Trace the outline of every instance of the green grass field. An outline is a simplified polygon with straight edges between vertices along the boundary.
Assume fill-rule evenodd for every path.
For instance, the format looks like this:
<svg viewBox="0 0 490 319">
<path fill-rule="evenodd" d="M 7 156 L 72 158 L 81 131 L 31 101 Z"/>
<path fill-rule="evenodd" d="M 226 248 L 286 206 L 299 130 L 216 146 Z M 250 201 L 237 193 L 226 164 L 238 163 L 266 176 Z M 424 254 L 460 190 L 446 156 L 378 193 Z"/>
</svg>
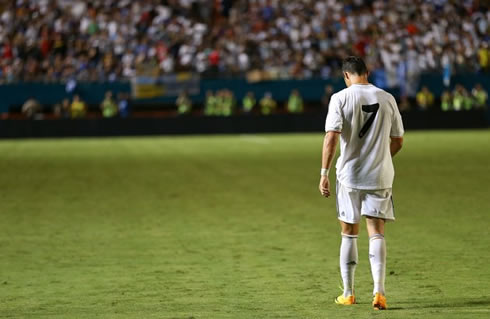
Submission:
<svg viewBox="0 0 490 319">
<path fill-rule="evenodd" d="M 358 306 L 342 307 L 333 304 L 334 297 L 341 293 L 338 260 L 340 233 L 335 210 L 335 199 L 322 198 L 317 191 L 323 134 L 139 138 L 0 141 L 0 318 L 429 318 L 490 318 L 490 187 L 490 130 L 475 131 L 408 132 L 404 148 L 394 160 L 397 174 L 394 189 L 397 222 L 387 226 L 388 263 L 387 276 L 388 311 L 376 312 L 371 309 L 371 282 L 365 228 L 361 231 L 356 283 Z"/>
</svg>

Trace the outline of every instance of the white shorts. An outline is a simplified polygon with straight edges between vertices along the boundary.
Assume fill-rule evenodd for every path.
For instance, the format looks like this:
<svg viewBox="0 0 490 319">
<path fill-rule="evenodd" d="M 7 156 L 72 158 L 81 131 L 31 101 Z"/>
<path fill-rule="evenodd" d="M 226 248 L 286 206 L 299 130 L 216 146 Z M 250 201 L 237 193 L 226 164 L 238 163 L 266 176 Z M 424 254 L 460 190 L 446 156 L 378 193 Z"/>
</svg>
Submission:
<svg viewBox="0 0 490 319">
<path fill-rule="evenodd" d="M 346 223 L 353 224 L 359 224 L 361 216 L 368 216 L 394 221 L 394 209 L 392 197 L 392 189 L 370 190 L 353 189 L 345 186 L 337 181 L 336 190 L 336 198 L 338 219 Z"/>
</svg>

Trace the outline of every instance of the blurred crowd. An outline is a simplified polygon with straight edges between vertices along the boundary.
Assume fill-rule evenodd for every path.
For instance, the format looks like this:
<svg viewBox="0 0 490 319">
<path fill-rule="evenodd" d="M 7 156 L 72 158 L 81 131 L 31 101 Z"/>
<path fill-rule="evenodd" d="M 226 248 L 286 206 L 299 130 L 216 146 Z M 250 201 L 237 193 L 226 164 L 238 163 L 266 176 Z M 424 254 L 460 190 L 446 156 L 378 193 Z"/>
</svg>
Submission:
<svg viewBox="0 0 490 319">
<path fill-rule="evenodd" d="M 292 90 L 287 100 L 284 104 L 284 108 L 279 109 L 279 103 L 273 97 L 272 92 L 266 92 L 258 101 L 253 92 L 247 92 L 241 101 L 237 101 L 232 91 L 227 89 L 222 89 L 214 92 L 210 90 L 206 92 L 206 96 L 204 104 L 203 114 L 206 116 L 230 116 L 236 114 L 255 114 L 268 115 L 280 112 L 295 113 L 302 113 L 304 110 L 304 102 L 299 90 Z M 185 92 L 177 98 L 176 103 L 178 114 L 182 115 L 189 114 L 192 110 L 192 103 Z"/>
<path fill-rule="evenodd" d="M 268 115 L 276 113 L 303 113 L 305 110 L 305 103 L 299 91 L 295 89 L 291 91 L 288 99 L 282 103 L 275 100 L 270 92 L 265 92 L 263 96 L 258 100 L 252 91 L 248 91 L 241 101 L 237 101 L 232 91 L 227 89 L 214 91 L 207 91 L 202 113 L 207 116 L 229 116 L 235 114 L 254 114 Z M 404 105 L 403 99 L 400 104 L 400 109 L 402 112 L 411 110 L 428 111 L 460 111 L 483 110 L 488 108 L 488 94 L 481 84 L 477 83 L 471 90 L 467 90 L 462 84 L 455 84 L 453 91 L 445 90 L 442 94 L 440 98 L 434 95 L 427 86 L 422 86 L 416 95 L 414 103 L 408 103 Z M 176 101 L 177 112 L 181 115 L 192 113 L 192 103 L 185 92 L 180 95 Z M 326 85 L 324 91 L 321 101 L 322 109 L 327 111 L 331 97 L 334 93 L 334 88 L 330 85 Z M 416 108 L 410 106 L 412 105 L 416 106 Z"/>
<path fill-rule="evenodd" d="M 128 117 L 130 114 L 130 97 L 129 93 L 123 92 L 119 92 L 115 98 L 112 91 L 107 91 L 99 106 L 100 113 L 97 115 L 107 118 L 119 117 L 124 118 Z M 78 119 L 87 117 L 88 113 L 88 107 L 86 103 L 79 94 L 75 94 L 70 98 L 65 98 L 61 102 L 54 105 L 52 111 L 54 118 L 65 119 Z M 43 107 L 39 101 L 34 98 L 29 98 L 22 106 L 21 111 L 27 118 L 36 119 L 43 119 L 45 114 Z"/>
<path fill-rule="evenodd" d="M 278 101 L 274 98 L 271 92 L 266 92 L 258 99 L 252 91 L 248 91 L 241 100 L 237 100 L 232 90 L 226 89 L 213 91 L 208 90 L 203 104 L 193 105 L 192 99 L 188 96 L 187 92 L 182 92 L 175 101 L 175 109 L 178 115 L 198 114 L 206 116 L 224 116 L 256 114 L 267 115 L 279 113 L 302 113 L 306 110 L 305 103 L 298 89 L 291 90 L 288 98 L 284 102 Z M 460 84 L 456 84 L 453 90 L 445 90 L 439 98 L 434 95 L 427 86 L 422 86 L 416 95 L 415 102 L 404 105 L 404 100 L 400 104 L 401 112 L 415 109 L 409 105 L 416 105 L 415 110 L 424 111 L 460 111 L 483 110 L 488 108 L 488 94 L 481 84 L 477 83 L 470 91 Z M 99 110 L 95 115 L 92 109 L 92 116 L 108 118 L 118 117 L 125 118 L 130 116 L 130 95 L 126 92 L 120 92 L 114 97 L 113 92 L 107 91 L 104 98 L 99 105 Z M 88 113 L 88 106 L 78 94 L 74 94 L 72 98 L 66 98 L 60 103 L 54 105 L 52 112 L 53 118 L 67 119 L 86 118 Z M 45 113 L 41 104 L 35 98 L 30 98 L 23 104 L 21 112 L 28 118 L 42 119 Z M 330 85 L 326 85 L 321 101 L 322 110 L 327 111 L 331 97 L 334 93 L 334 88 Z"/>
<path fill-rule="evenodd" d="M 0 2 L 0 78 L 2 82 L 25 81 L 57 81 L 71 79 L 82 81 L 109 81 L 125 79 L 149 69 L 155 74 L 192 70 L 205 76 L 244 74 L 257 69 L 255 76 L 269 78 L 309 78 L 315 76 L 326 78 L 339 74 L 340 60 L 348 54 L 356 54 L 365 58 L 378 86 L 391 87 L 409 80 L 421 72 L 429 70 L 441 70 L 445 72 L 474 71 L 488 72 L 490 67 L 489 36 L 490 14 L 487 1 L 455 0 L 300 0 L 296 1 L 276 0 L 91 0 L 9 0 Z"/>
<path fill-rule="evenodd" d="M 453 91 L 445 90 L 442 94 L 440 100 L 440 110 L 445 111 L 467 111 L 475 109 L 486 109 L 488 106 L 488 94 L 482 86 L 481 84 L 477 83 L 471 90 L 467 90 L 462 84 L 456 84 Z M 437 106 L 434 94 L 429 90 L 427 86 L 423 86 L 416 96 L 416 103 L 419 110 L 424 111 L 432 109 Z"/>
</svg>

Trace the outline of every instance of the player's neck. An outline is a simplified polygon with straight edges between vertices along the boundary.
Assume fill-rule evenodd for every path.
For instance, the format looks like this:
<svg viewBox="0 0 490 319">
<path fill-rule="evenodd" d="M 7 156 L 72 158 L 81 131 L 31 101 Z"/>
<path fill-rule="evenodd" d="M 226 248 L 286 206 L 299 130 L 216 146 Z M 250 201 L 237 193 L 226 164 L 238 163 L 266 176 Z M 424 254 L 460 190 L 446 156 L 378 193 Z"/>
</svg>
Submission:
<svg viewBox="0 0 490 319">
<path fill-rule="evenodd" d="M 362 85 L 366 85 L 371 84 L 368 81 L 367 77 L 361 76 L 363 77 L 355 77 L 351 78 L 351 85 L 357 84 Z"/>
</svg>

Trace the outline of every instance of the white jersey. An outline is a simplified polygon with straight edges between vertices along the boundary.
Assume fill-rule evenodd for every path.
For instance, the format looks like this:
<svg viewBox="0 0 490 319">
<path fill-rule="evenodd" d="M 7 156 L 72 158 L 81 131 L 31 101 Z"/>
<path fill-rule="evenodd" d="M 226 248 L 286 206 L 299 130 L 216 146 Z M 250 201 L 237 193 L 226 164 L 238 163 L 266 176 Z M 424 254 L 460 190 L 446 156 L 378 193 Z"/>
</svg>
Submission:
<svg viewBox="0 0 490 319">
<path fill-rule="evenodd" d="M 394 176 L 394 169 L 390 152 L 390 137 L 401 137 L 404 133 L 402 120 L 395 100 L 391 94 L 370 84 L 354 84 L 333 95 L 330 102 L 326 123 L 325 132 L 334 131 L 341 132 L 340 145 L 341 152 L 336 164 L 337 178 L 340 183 L 350 188 L 371 190 L 392 188 Z"/>
</svg>

